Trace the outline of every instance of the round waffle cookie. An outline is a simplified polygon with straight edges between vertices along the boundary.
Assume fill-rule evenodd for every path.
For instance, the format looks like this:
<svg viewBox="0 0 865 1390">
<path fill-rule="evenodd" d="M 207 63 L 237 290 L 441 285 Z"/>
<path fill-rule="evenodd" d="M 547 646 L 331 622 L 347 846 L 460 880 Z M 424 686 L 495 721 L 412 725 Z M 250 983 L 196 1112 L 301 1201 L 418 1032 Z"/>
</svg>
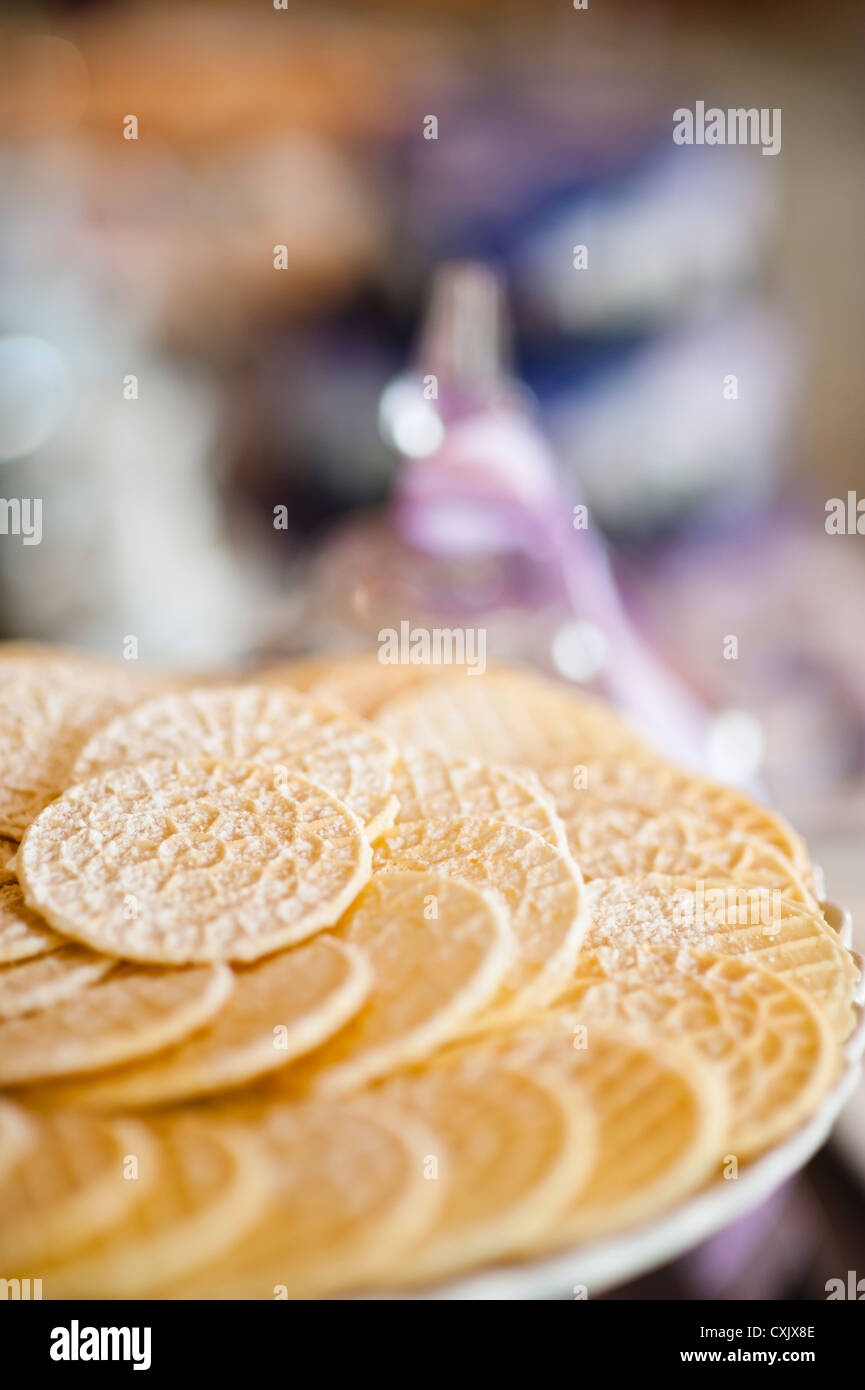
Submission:
<svg viewBox="0 0 865 1390">
<path fill-rule="evenodd" d="M 295 943 L 336 921 L 370 875 L 370 848 L 359 819 L 324 788 L 275 766 L 198 760 L 118 768 L 74 787 L 46 808 L 27 833 L 18 856 L 18 871 L 26 899 L 56 928 L 98 950 L 141 962 L 172 964 L 230 959 L 248 961 Z"/>
<path fill-rule="evenodd" d="M 219 1010 L 233 988 L 233 975 L 227 966 L 204 966 L 172 971 L 123 966 L 111 973 L 107 978 L 37 1014 L 0 1022 L 0 1084 L 14 1085 L 97 1070 L 160 1051 L 208 1022 Z"/>
<path fill-rule="evenodd" d="M 384 664 L 373 654 L 349 654 L 340 656 L 298 658 L 270 666 L 256 673 L 255 679 L 261 684 L 286 685 L 336 704 L 366 718 L 372 717 L 385 701 L 406 689 L 419 684 L 429 673 L 429 668 L 402 664 Z"/>
<path fill-rule="evenodd" d="M 374 867 L 377 871 L 434 869 L 453 878 L 494 892 L 505 908 L 516 945 L 516 955 L 495 1004 L 496 1008 L 520 1004 L 543 1004 L 555 996 L 571 974 L 587 922 L 584 889 L 578 871 L 570 859 L 533 832 L 496 821 L 463 817 L 407 823 L 388 830 L 375 847 Z"/>
<path fill-rule="evenodd" d="M 297 656 L 271 662 L 252 671 L 251 678 L 256 685 L 271 684 L 277 686 L 285 686 L 303 693 L 308 693 L 310 688 L 326 677 L 340 659 L 333 656 L 312 654 L 305 656 Z M 354 658 L 346 658 L 353 662 Z"/>
<path fill-rule="evenodd" d="M 17 853 L 18 847 L 18 842 L 10 839 L 0 837 L 0 884 L 14 879 L 14 873 L 10 867 Z"/>
<path fill-rule="evenodd" d="M 558 848 L 567 850 L 564 830 L 551 799 L 532 772 L 521 773 L 468 758 L 449 760 L 429 749 L 403 747 L 394 769 L 394 790 L 399 803 L 397 823 L 462 816 L 474 816 L 497 820 L 533 831 Z"/>
<path fill-rule="evenodd" d="M 491 1043 L 516 1062 L 558 1066 L 579 1085 L 594 1113 L 596 1128 L 595 1160 L 589 1174 L 567 1209 L 559 1214 L 540 1245 L 559 1245 L 606 1236 L 654 1217 L 714 1177 L 721 1177 L 728 1127 L 728 1102 L 721 1070 L 706 1063 L 693 1047 L 655 1038 L 649 1043 L 616 1031 L 592 1028 L 584 1048 L 567 1021 L 553 1017 L 516 1028 Z"/>
<path fill-rule="evenodd" d="M 58 948 L 63 942 L 63 938 L 51 929 L 44 920 L 26 906 L 20 885 L 11 877 L 0 885 L 0 965 L 29 960 L 43 955 Z"/>
<path fill-rule="evenodd" d="M 107 1121 L 72 1113 L 35 1118 L 33 1143 L 0 1181 L 0 1267 L 5 1277 L 44 1269 L 48 1262 L 58 1260 L 83 1243 L 109 1229 L 131 1209 L 151 1187 L 155 1174 L 153 1141 L 146 1127 L 132 1120 Z"/>
<path fill-rule="evenodd" d="M 645 746 L 623 720 L 602 704 L 548 681 L 522 673 L 489 672 L 481 676 L 437 677 L 390 699 L 378 711 L 375 722 L 398 743 L 430 748 L 447 758 L 465 756 L 538 770 L 565 761 L 567 765 L 621 752 L 636 757 Z"/>
<path fill-rule="evenodd" d="M 448 1040 L 496 995 L 510 964 L 515 946 L 502 908 L 470 886 L 433 873 L 394 872 L 375 874 L 337 929 L 341 938 L 363 952 L 372 969 L 372 989 L 364 1006 L 347 1026 L 314 1052 L 275 1077 L 277 1088 L 286 1094 L 299 1094 L 307 1090 L 342 1093 L 421 1059 Z"/>
<path fill-rule="evenodd" d="M 272 1175 L 254 1136 L 218 1124 L 178 1117 L 155 1124 L 155 1180 L 120 1221 L 61 1260 L 46 1266 L 45 1290 L 51 1298 L 131 1298 L 152 1295 L 218 1258 L 254 1224 L 267 1200 Z"/>
<path fill-rule="evenodd" d="M 800 904 L 736 879 L 696 879 L 655 875 L 597 880 L 587 886 L 590 922 L 582 948 L 587 952 L 606 952 L 605 964 L 624 970 L 640 963 L 646 953 L 669 948 L 703 949 L 720 955 L 745 957 L 750 965 L 769 971 L 814 999 L 840 1038 L 846 1037 L 854 1024 L 852 1003 L 858 976 L 856 965 L 836 934 L 819 915 Z"/>
<path fill-rule="evenodd" d="M 747 959 L 673 948 L 642 956 L 638 967 L 619 969 L 614 948 L 609 969 L 604 965 L 605 953 L 581 955 L 572 985 L 556 1005 L 572 1026 L 586 1025 L 590 1036 L 594 1025 L 631 1028 L 649 1041 L 659 1035 L 690 1042 L 709 1061 L 724 1068 L 730 1102 L 727 1150 L 745 1160 L 790 1133 L 811 1112 L 837 1075 L 840 1061 L 839 1045 L 822 1010 L 803 992 L 777 976 L 753 966 Z"/>
<path fill-rule="evenodd" d="M 635 761 L 622 758 L 588 763 L 577 767 L 557 765 L 545 769 L 540 778 L 553 797 L 567 831 L 575 838 L 580 823 L 616 808 L 640 813 L 645 821 L 673 810 L 690 814 L 716 838 L 726 834 L 750 836 L 785 856 L 810 885 L 811 866 L 804 842 L 780 816 L 735 787 L 712 781 L 647 757 Z M 632 816 L 628 825 L 637 823 Z"/>
<path fill-rule="evenodd" d="M 250 1105 L 233 1116 L 253 1129 L 274 1171 L 274 1189 L 257 1223 L 218 1265 L 182 1287 L 184 1296 L 265 1299 L 314 1296 L 360 1288 L 375 1281 L 379 1271 L 398 1260 L 401 1251 L 422 1237 L 433 1221 L 443 1196 L 444 1183 L 426 1179 L 425 1164 L 439 1140 L 410 1114 L 379 1102 L 371 1106 L 364 1098 L 338 1102 L 313 1101 L 295 1105 Z"/>
<path fill-rule="evenodd" d="M 568 845 L 586 881 L 602 878 L 659 874 L 705 879 L 732 879 L 748 887 L 772 889 L 814 911 L 819 911 L 816 899 L 792 862 L 766 842 L 743 834 L 719 834 L 716 827 L 688 811 L 669 810 L 648 818 L 640 810 L 613 806 L 581 818 L 575 823 L 565 824 Z"/>
<path fill-rule="evenodd" d="M 212 1021 L 171 1048 L 124 1067 L 115 1067 L 90 1077 L 43 1087 L 27 1096 L 41 1104 L 119 1110 L 162 1105 L 227 1090 L 287 1065 L 294 1058 L 317 1047 L 331 1035 L 339 1031 L 361 1006 L 370 988 L 370 970 L 361 952 L 324 933 L 311 942 L 236 970 L 234 987 Z"/>
<path fill-rule="evenodd" d="M 545 1071 L 542 1066 L 510 1066 L 491 1051 L 472 1054 L 461 1053 L 391 1080 L 373 1093 L 420 1117 L 438 1137 L 427 1159 L 428 1168 L 444 1183 L 443 1201 L 433 1228 L 401 1256 L 398 1264 L 382 1276 L 394 1283 L 439 1279 L 471 1265 L 522 1253 L 544 1238 L 576 1196 L 594 1165 L 596 1136 L 593 1110 L 578 1087 L 564 1078 L 560 1070 Z"/>
<path fill-rule="evenodd" d="M 0 833 L 17 840 L 37 814 L 72 781 L 72 767 L 81 748 L 91 734 L 114 715 L 148 698 L 156 688 L 164 688 L 164 680 L 157 681 L 105 662 L 76 659 L 27 659 L 0 656 Z"/>
<path fill-rule="evenodd" d="M 12 1018 L 48 1008 L 102 978 L 117 964 L 113 958 L 98 955 L 87 948 L 68 943 L 45 955 L 15 964 L 0 966 L 0 1020 Z"/>
<path fill-rule="evenodd" d="M 26 1110 L 4 1099 L 0 1099 L 0 1183 L 13 1166 L 35 1140 L 36 1128 L 31 1122 Z"/>
<path fill-rule="evenodd" d="M 153 760 L 200 758 L 285 765 L 290 771 L 318 782 L 344 803 L 363 821 L 371 837 L 392 823 L 397 806 L 391 791 L 391 767 L 395 754 L 383 733 L 358 718 L 293 691 L 253 685 L 203 689 L 164 695 L 111 722 L 90 739 L 74 765 L 74 779 L 80 782 L 110 769 Z"/>
</svg>

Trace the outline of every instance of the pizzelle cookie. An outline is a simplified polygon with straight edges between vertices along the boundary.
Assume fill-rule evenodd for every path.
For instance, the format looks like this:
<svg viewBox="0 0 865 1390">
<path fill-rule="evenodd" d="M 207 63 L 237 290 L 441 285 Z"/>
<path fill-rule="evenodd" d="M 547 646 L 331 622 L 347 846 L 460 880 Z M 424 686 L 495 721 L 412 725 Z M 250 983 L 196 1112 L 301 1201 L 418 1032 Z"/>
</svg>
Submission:
<svg viewBox="0 0 865 1390">
<path fill-rule="evenodd" d="M 60 1258 L 122 1219 L 154 1182 L 154 1146 L 147 1128 L 132 1120 L 105 1121 L 79 1114 L 56 1114 L 34 1119 L 35 1132 L 32 1144 L 0 1181 L 0 1264 L 5 1276 L 21 1274 Z"/>
<path fill-rule="evenodd" d="M 27 832 L 18 855 L 18 871 L 26 899 L 58 930 L 99 950 L 139 962 L 174 964 L 220 960 L 248 961 L 300 941 L 336 921 L 370 875 L 370 849 L 361 821 L 321 786 L 272 765 L 197 760 L 119 768 L 71 788 L 46 809 Z"/>
<path fill-rule="evenodd" d="M 130 1298 L 152 1295 L 219 1257 L 253 1225 L 267 1201 L 271 1177 L 270 1167 L 252 1134 L 214 1123 L 182 1116 L 153 1124 L 155 1180 L 115 1226 L 75 1249 L 63 1261 L 47 1265 L 45 1276 L 46 1292 L 53 1298 Z"/>
<path fill-rule="evenodd" d="M 26 906 L 21 888 L 13 877 L 0 885 L 0 964 L 5 965 L 38 957 L 56 949 L 63 943 L 63 938 L 49 927 L 39 915 Z"/>
<path fill-rule="evenodd" d="M 462 817 L 400 824 L 384 834 L 374 849 L 374 867 L 377 871 L 433 869 L 461 881 L 494 892 L 505 908 L 516 945 L 516 954 L 494 1007 L 547 1003 L 562 988 L 571 973 L 587 923 L 584 888 L 574 862 L 533 832 L 492 820 Z"/>
<path fill-rule="evenodd" d="M 86 948 L 69 943 L 45 955 L 15 964 L 0 967 L 0 1020 L 12 1018 L 48 1008 L 100 979 L 117 964 L 112 958 L 98 955 Z"/>
<path fill-rule="evenodd" d="M 422 1119 L 438 1137 L 426 1162 L 435 1161 L 434 1176 L 445 1183 L 443 1202 L 433 1227 L 382 1276 L 394 1283 L 439 1279 L 472 1265 L 522 1253 L 537 1243 L 570 1205 L 594 1166 L 596 1133 L 593 1110 L 578 1087 L 564 1078 L 560 1070 L 547 1071 L 541 1066 L 510 1066 L 491 1050 L 460 1053 L 386 1082 L 370 1096 L 373 1103 L 379 1096 Z"/>
<path fill-rule="evenodd" d="M 721 1175 L 728 1127 L 728 1101 L 721 1071 L 708 1065 L 694 1048 L 654 1037 L 650 1043 L 599 1026 L 589 1030 L 586 1047 L 578 1047 L 570 1025 L 553 1017 L 518 1028 L 492 1043 L 516 1063 L 539 1062 L 558 1067 L 579 1085 L 593 1110 L 596 1126 L 596 1158 L 586 1180 L 566 1210 L 558 1214 L 542 1244 L 551 1246 L 606 1236 L 659 1215 L 710 1179 Z"/>
<path fill-rule="evenodd" d="M 124 966 L 111 973 L 107 978 L 37 1014 L 0 1022 L 0 1084 L 15 1085 L 110 1067 L 163 1049 L 205 1024 L 219 1010 L 233 988 L 233 975 L 227 966 L 202 966 L 170 971 Z"/>
<path fill-rule="evenodd" d="M 654 874 L 638 877 L 596 880 L 588 886 L 590 924 L 583 942 L 584 952 L 606 952 L 607 963 L 615 960 L 621 970 L 639 964 L 645 953 L 668 948 L 702 949 L 726 956 L 744 956 L 752 966 L 767 970 L 811 996 L 823 1010 L 838 1037 L 847 1037 L 855 1021 L 852 1006 L 859 970 L 838 937 L 817 912 L 756 886 L 726 879 L 699 880 Z"/>
<path fill-rule="evenodd" d="M 141 702 L 165 684 L 128 670 L 95 660 L 0 658 L 0 833 L 17 840 L 37 814 L 72 781 L 71 771 L 78 752 L 93 731 L 116 714 Z"/>
<path fill-rule="evenodd" d="M 278 687 L 285 686 L 303 693 L 308 693 L 311 687 L 325 677 L 340 658 L 324 654 L 312 654 L 271 661 L 262 666 L 254 668 L 251 673 L 251 680 L 258 685 L 272 684 Z"/>
<path fill-rule="evenodd" d="M 546 768 L 539 777 L 552 795 L 565 826 L 573 831 L 581 820 L 613 807 L 626 808 L 642 813 L 646 820 L 666 812 L 678 810 L 692 814 L 703 826 L 713 828 L 713 839 L 725 834 L 750 836 L 784 855 L 810 885 L 811 865 L 804 842 L 778 814 L 765 807 L 738 788 L 712 781 L 654 759 L 642 758 L 638 761 L 620 759 L 592 762 L 577 768 L 560 764 Z"/>
<path fill-rule="evenodd" d="M 725 1147 L 741 1159 L 749 1158 L 791 1132 L 813 1110 L 837 1076 L 841 1057 L 838 1043 L 822 1010 L 802 991 L 742 957 L 724 957 L 707 952 L 672 949 L 642 955 L 638 967 L 606 970 L 603 953 L 581 955 L 573 984 L 556 1006 L 572 1026 L 585 1025 L 590 1032 L 594 1025 L 630 1028 L 648 1040 L 660 1036 L 689 1041 L 707 1060 L 724 1069 L 730 1101 L 729 1127 Z"/>
<path fill-rule="evenodd" d="M 384 664 L 373 654 L 348 654 L 344 655 L 300 658 L 275 664 L 255 673 L 256 682 L 269 685 L 286 685 L 337 704 L 365 718 L 371 718 L 385 701 L 406 689 L 420 683 L 429 673 L 430 668 L 403 664 Z"/>
<path fill-rule="evenodd" d="M 42 1104 L 118 1110 L 162 1105 L 230 1089 L 286 1065 L 295 1057 L 318 1047 L 328 1037 L 342 1028 L 361 1006 L 370 987 L 370 970 L 363 955 L 351 946 L 322 933 L 311 942 L 236 970 L 234 987 L 212 1021 L 171 1048 L 132 1064 L 31 1092 L 28 1098 Z"/>
<path fill-rule="evenodd" d="M 466 884 L 432 873 L 395 872 L 375 874 L 337 928 L 340 938 L 363 952 L 372 970 L 372 987 L 367 1001 L 351 1022 L 320 1048 L 278 1074 L 274 1081 L 280 1093 L 298 1095 L 308 1090 L 331 1094 L 345 1092 L 423 1058 L 449 1039 L 497 994 L 513 957 L 514 942 L 503 910 L 491 899 Z"/>
<path fill-rule="evenodd" d="M 430 748 L 447 758 L 459 756 L 478 757 L 491 762 L 536 769 L 563 763 L 570 764 L 621 752 L 637 755 L 646 747 L 624 721 L 604 705 L 528 673 L 489 672 L 481 676 L 436 677 L 387 701 L 376 714 L 375 722 L 398 743 Z"/>
<path fill-rule="evenodd" d="M 245 1111 L 231 1112 L 237 1122 L 252 1126 L 274 1171 L 274 1189 L 258 1223 L 228 1252 L 224 1260 L 182 1287 L 182 1296 L 267 1299 L 278 1297 L 309 1297 L 353 1290 L 375 1282 L 379 1272 L 399 1259 L 401 1251 L 422 1237 L 433 1221 L 444 1195 L 445 1183 L 426 1179 L 425 1162 L 439 1140 L 408 1112 L 362 1098 L 338 1102 L 312 1101 L 298 1105 L 250 1104 Z"/>
<path fill-rule="evenodd" d="M 10 867 L 17 853 L 18 847 L 18 842 L 7 838 L 0 837 L 0 884 L 14 879 L 14 873 Z"/>
<path fill-rule="evenodd" d="M 115 720 L 97 732 L 85 746 L 74 766 L 74 780 L 82 781 L 113 768 L 155 760 L 199 758 L 279 764 L 322 785 L 360 817 L 372 838 L 392 822 L 396 807 L 391 788 L 391 767 L 396 754 L 381 731 L 352 715 L 288 689 L 250 685 L 203 689 L 164 695 Z"/>
<path fill-rule="evenodd" d="M 531 771 L 522 773 L 467 758 L 449 760 L 433 750 L 403 746 L 395 766 L 393 787 L 399 803 L 396 823 L 461 816 L 474 816 L 503 821 L 533 831 L 558 848 L 567 850 L 564 831 L 550 796 Z"/>
<path fill-rule="evenodd" d="M 734 880 L 745 886 L 774 890 L 814 911 L 819 911 L 817 902 L 798 870 L 785 856 L 765 842 L 746 835 L 719 834 L 716 827 L 688 811 L 669 810 L 648 818 L 638 809 L 612 806 L 580 818 L 576 823 L 565 823 L 568 845 L 586 881 L 601 878 L 661 874 L 707 880 L 716 879 Z"/>
<path fill-rule="evenodd" d="M 8 1172 L 35 1140 L 36 1128 L 25 1109 L 4 1099 L 0 1099 L 0 1183 L 4 1180 Z"/>
</svg>

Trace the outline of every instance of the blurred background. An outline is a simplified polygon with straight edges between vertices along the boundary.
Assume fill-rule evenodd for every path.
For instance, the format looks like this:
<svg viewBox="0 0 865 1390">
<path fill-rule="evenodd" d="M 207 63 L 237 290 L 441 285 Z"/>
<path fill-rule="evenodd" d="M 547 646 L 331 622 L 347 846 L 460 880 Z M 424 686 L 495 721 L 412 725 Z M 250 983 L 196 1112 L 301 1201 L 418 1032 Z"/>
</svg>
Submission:
<svg viewBox="0 0 865 1390">
<path fill-rule="evenodd" d="M 865 540 L 855 532 L 863 465 L 865 321 L 865 126 L 861 83 L 865 22 L 861 5 L 590 1 L 379 3 L 106 3 L 0 7 L 0 626 L 3 636 L 56 640 L 117 653 L 135 635 L 142 660 L 196 666 L 374 644 L 378 630 L 405 620 L 485 628 L 491 654 L 524 659 L 616 699 L 676 756 L 768 795 L 807 835 L 832 897 L 850 908 L 865 951 Z M 620 1296 L 824 1297 L 825 1280 L 865 1268 L 865 1096 L 809 1171 L 747 1222 Z M 701 100 L 708 106 L 782 109 L 782 148 L 674 145 L 671 113 Z M 841 501 L 842 534 L 826 529 L 831 498 Z"/>
</svg>

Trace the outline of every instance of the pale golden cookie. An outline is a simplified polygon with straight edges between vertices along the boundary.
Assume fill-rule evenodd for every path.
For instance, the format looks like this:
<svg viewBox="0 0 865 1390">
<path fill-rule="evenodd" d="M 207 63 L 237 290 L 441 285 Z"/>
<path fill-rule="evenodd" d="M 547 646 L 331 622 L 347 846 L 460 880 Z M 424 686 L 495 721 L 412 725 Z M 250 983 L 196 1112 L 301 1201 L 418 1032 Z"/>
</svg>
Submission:
<svg viewBox="0 0 865 1390">
<path fill-rule="evenodd" d="M 107 1121 L 73 1113 L 34 1117 L 34 1138 L 28 1149 L 0 1182 L 0 1267 L 5 1275 L 44 1274 L 46 1263 L 60 1258 L 121 1220 L 151 1186 L 154 1176 L 154 1145 L 147 1129 L 133 1120 Z"/>
<path fill-rule="evenodd" d="M 439 1140 L 407 1112 L 356 1098 L 341 1102 L 312 1101 L 295 1105 L 248 1106 L 244 1122 L 251 1126 L 275 1172 L 275 1189 L 256 1226 L 218 1263 L 178 1290 L 183 1296 L 263 1299 L 309 1297 L 364 1288 L 412 1242 L 421 1238 L 434 1220 L 446 1185 L 426 1178 L 424 1164 Z"/>
<path fill-rule="evenodd" d="M 482 889 L 492 890 L 505 908 L 516 945 L 516 955 L 494 1007 L 548 1002 L 565 985 L 573 967 L 587 923 L 583 883 L 572 861 L 533 832 L 495 821 L 463 817 L 449 820 L 421 821 L 396 826 L 385 834 L 374 848 L 375 871 L 432 869 Z"/>
<path fill-rule="evenodd" d="M 195 760 L 115 769 L 72 788 L 44 811 L 25 836 L 18 858 L 18 872 L 26 898 L 57 929 L 102 951 L 136 961 L 169 964 L 223 960 L 248 961 L 297 942 L 334 923 L 370 875 L 370 849 L 360 820 L 320 786 L 272 765 Z"/>
<path fill-rule="evenodd" d="M 620 968 L 614 952 L 585 953 L 579 960 L 573 985 L 556 1005 L 572 1025 L 585 1024 L 590 1032 L 595 1025 L 631 1028 L 649 1042 L 658 1035 L 689 1042 L 710 1062 L 723 1068 L 731 1101 L 726 1148 L 741 1159 L 750 1157 L 789 1134 L 813 1111 L 838 1074 L 841 1053 L 826 1016 L 806 994 L 778 976 L 757 968 L 745 957 L 725 957 L 702 951 L 670 948 L 642 956 L 632 968 Z"/>
<path fill-rule="evenodd" d="M 12 1167 L 35 1140 L 36 1129 L 25 1109 L 7 1100 L 0 1098 L 0 1183 Z"/>
<path fill-rule="evenodd" d="M 580 822 L 616 808 L 640 813 L 645 821 L 677 810 L 690 814 L 716 838 L 729 834 L 750 836 L 784 855 L 808 881 L 812 870 L 804 842 L 778 814 L 765 807 L 738 788 L 712 781 L 654 759 L 632 760 L 621 758 L 575 766 L 561 764 L 544 769 L 539 777 L 553 797 L 567 831 L 575 832 Z"/>
<path fill-rule="evenodd" d="M 255 673 L 255 680 L 262 684 L 287 685 L 337 704 L 363 717 L 371 718 L 384 702 L 403 690 L 419 683 L 429 674 L 429 668 L 402 664 L 383 664 L 375 654 L 338 654 L 329 656 L 314 656 L 293 659 L 267 667 Z"/>
<path fill-rule="evenodd" d="M 780 852 L 764 842 L 743 834 L 719 834 L 716 827 L 687 810 L 669 810 L 647 819 L 640 810 L 612 806 L 565 826 L 569 848 L 586 880 L 657 873 L 703 879 L 732 879 L 746 886 L 772 888 L 816 911 L 817 902 L 796 867 Z"/>
<path fill-rule="evenodd" d="M 480 676 L 438 677 L 389 700 L 379 709 L 375 722 L 398 743 L 428 747 L 448 758 L 460 756 L 477 757 L 491 762 L 538 769 L 562 762 L 568 766 L 575 762 L 618 753 L 633 753 L 645 747 L 634 732 L 609 708 L 563 686 L 526 674 L 490 672 Z"/>
<path fill-rule="evenodd" d="M 372 988 L 366 1003 L 352 1021 L 324 1045 L 274 1077 L 275 1087 L 289 1096 L 310 1089 L 324 1093 L 342 1093 L 419 1060 L 447 1041 L 496 995 L 513 957 L 514 944 L 503 909 L 467 884 L 432 873 L 376 873 L 337 928 L 341 938 L 363 952 L 372 969 Z"/>
<path fill-rule="evenodd" d="M 11 876 L 6 882 L 0 883 L 0 964 L 5 965 L 42 956 L 63 944 L 64 938 L 50 928 L 38 914 L 27 907 L 19 883 Z"/>
<path fill-rule="evenodd" d="M 287 1065 L 293 1058 L 313 1049 L 338 1030 L 359 1010 L 369 990 L 371 973 L 362 953 L 323 933 L 311 942 L 235 970 L 235 986 L 212 1021 L 172 1048 L 154 1054 L 141 1061 L 28 1093 L 28 1099 L 42 1104 L 118 1110 L 167 1104 L 230 1089 Z"/>
<path fill-rule="evenodd" d="M 0 659 L 0 833 L 17 840 L 37 814 L 72 781 L 72 767 L 81 748 L 93 731 L 120 712 L 148 698 L 155 688 L 144 673 L 106 663 L 64 659 L 27 660 L 10 658 Z"/>
<path fill-rule="evenodd" d="M 271 684 L 278 686 L 286 686 L 306 694 L 310 687 L 326 676 L 340 658 L 335 655 L 319 653 L 287 658 L 271 662 L 253 669 L 250 678 L 257 685 Z"/>
<path fill-rule="evenodd" d="M 10 867 L 17 853 L 18 847 L 18 842 L 10 839 L 0 838 L 0 884 L 4 883 L 15 878 L 14 873 Z"/>
<path fill-rule="evenodd" d="M 505 1055 L 519 1062 L 533 1061 L 559 1067 L 580 1086 L 594 1112 L 597 1136 L 596 1159 L 587 1179 L 566 1211 L 559 1214 L 542 1243 L 555 1246 L 604 1237 L 654 1218 L 711 1179 L 721 1179 L 728 1124 L 728 1102 L 721 1069 L 707 1065 L 694 1048 L 658 1038 L 649 1043 L 598 1027 L 590 1029 L 587 1040 L 575 1035 L 570 1025 L 552 1018 L 514 1030 L 499 1043 Z"/>
<path fill-rule="evenodd" d="M 142 1057 L 166 1047 L 200 1027 L 217 1013 L 233 988 L 233 975 L 227 966 L 195 966 L 182 970 L 163 970 L 121 966 L 103 980 L 40 1013 L 0 1022 L 0 1085 L 14 1085 L 97 1070 Z"/>
<path fill-rule="evenodd" d="M 152 1295 L 217 1259 L 254 1224 L 268 1199 L 272 1171 L 253 1136 L 215 1123 L 181 1117 L 154 1124 L 154 1179 L 137 1203 L 112 1228 L 76 1250 L 60 1263 L 48 1265 L 45 1275 L 46 1291 L 51 1298 L 132 1298 Z"/>
<path fill-rule="evenodd" d="M 109 957 L 98 955 L 87 948 L 70 943 L 40 957 L 0 967 L 0 1019 L 9 1019 L 48 1008 L 94 983 L 114 968 L 116 961 Z"/>
<path fill-rule="evenodd" d="M 846 1037 L 854 1023 L 852 1002 L 859 971 L 838 937 L 819 914 L 757 885 L 718 879 L 701 880 L 652 874 L 639 877 L 596 880 L 586 888 L 590 903 L 590 924 L 582 946 L 585 952 L 606 952 L 606 967 L 624 970 L 640 962 L 645 952 L 668 948 L 704 949 L 725 956 L 745 956 L 750 964 L 775 974 L 812 997 L 822 1009 L 839 1037 Z"/>
<path fill-rule="evenodd" d="M 279 764 L 322 785 L 361 818 L 371 836 L 392 823 L 396 808 L 391 788 L 391 769 L 395 751 L 379 730 L 350 714 L 290 690 L 251 685 L 204 689 L 165 695 L 110 723 L 90 740 L 75 763 L 75 781 L 83 781 L 108 769 L 155 760 L 199 758 Z"/>
<path fill-rule="evenodd" d="M 564 830 L 550 796 L 531 771 L 519 772 L 467 758 L 449 760 L 433 750 L 403 746 L 394 769 L 394 788 L 399 804 L 396 823 L 461 816 L 472 816 L 498 820 L 532 830 L 557 848 L 566 849 Z"/>
<path fill-rule="evenodd" d="M 556 1070 L 545 1070 L 541 1065 L 509 1066 L 491 1051 L 480 1050 L 449 1057 L 388 1081 L 374 1093 L 418 1116 L 439 1137 L 426 1162 L 445 1187 L 443 1202 L 433 1227 L 385 1272 L 392 1284 L 439 1279 L 476 1264 L 512 1256 L 531 1248 L 570 1206 L 594 1166 L 596 1143 L 595 1114 L 580 1089 Z"/>
</svg>

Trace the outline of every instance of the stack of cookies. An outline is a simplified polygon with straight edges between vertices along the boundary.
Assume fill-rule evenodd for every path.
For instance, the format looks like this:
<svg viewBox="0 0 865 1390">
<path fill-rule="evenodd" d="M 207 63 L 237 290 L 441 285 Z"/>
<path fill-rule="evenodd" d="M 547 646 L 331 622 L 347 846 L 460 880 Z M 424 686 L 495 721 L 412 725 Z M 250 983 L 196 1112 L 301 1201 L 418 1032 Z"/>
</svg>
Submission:
<svg viewBox="0 0 865 1390">
<path fill-rule="evenodd" d="M 609 709 L 530 672 L 500 667 L 481 676 L 346 657 L 284 663 L 231 683 L 139 675 L 92 658 L 26 646 L 0 654 L 0 1278 L 41 1278 L 44 1297 L 300 1297 L 419 1288 L 492 1262 L 525 1260 L 634 1228 L 737 1172 L 809 1119 L 838 1078 L 856 1015 L 858 967 L 822 911 L 805 844 L 781 818 L 743 793 L 670 766 Z"/>
</svg>

